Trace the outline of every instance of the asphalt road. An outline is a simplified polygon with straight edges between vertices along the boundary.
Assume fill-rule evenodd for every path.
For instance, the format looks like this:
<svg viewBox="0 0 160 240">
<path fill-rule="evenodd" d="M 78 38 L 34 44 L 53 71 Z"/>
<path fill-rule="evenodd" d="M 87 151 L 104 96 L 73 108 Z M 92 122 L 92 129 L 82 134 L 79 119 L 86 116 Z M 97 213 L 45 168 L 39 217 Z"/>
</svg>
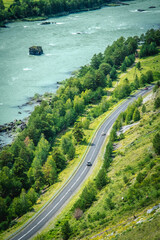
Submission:
<svg viewBox="0 0 160 240">
<path fill-rule="evenodd" d="M 97 157 L 99 153 L 104 142 L 106 136 L 101 134 L 104 132 L 107 134 L 109 130 L 121 112 L 125 110 L 129 104 L 139 97 L 141 95 L 143 95 L 149 91 L 153 87 L 151 86 L 146 90 L 142 90 L 128 99 L 113 112 L 102 125 L 95 136 L 86 156 L 85 159 L 74 176 L 58 195 L 38 216 L 23 229 L 13 237 L 10 239 L 15 240 L 27 240 L 33 237 L 40 229 L 44 227 L 51 218 L 53 218 L 65 203 L 77 189 L 82 183 L 91 169 L 93 167 L 91 166 L 87 166 L 87 161 L 89 161 L 93 164 Z"/>
</svg>

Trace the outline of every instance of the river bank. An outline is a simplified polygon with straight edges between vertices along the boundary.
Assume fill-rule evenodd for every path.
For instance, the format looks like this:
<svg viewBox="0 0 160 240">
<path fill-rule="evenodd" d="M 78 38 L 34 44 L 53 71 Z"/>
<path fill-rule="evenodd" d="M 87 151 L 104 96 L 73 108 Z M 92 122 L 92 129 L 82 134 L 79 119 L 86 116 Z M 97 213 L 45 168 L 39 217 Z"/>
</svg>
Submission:
<svg viewBox="0 0 160 240">
<path fill-rule="evenodd" d="M 67 16 L 74 13 L 86 12 L 87 11 L 92 11 L 100 9 L 104 7 L 114 7 L 122 5 L 128 5 L 130 4 L 119 1 L 113 1 L 110 3 L 104 3 L 100 5 L 88 8 L 76 9 L 71 10 L 66 12 L 62 12 L 55 14 L 53 14 L 45 16 L 38 16 L 28 17 L 20 19 L 13 19 L 9 20 L 7 19 L 1 22 L 0 23 L 0 28 L 5 28 L 7 27 L 6 24 L 19 21 L 26 21 L 30 22 L 35 21 L 43 21 L 47 20 L 51 18 L 55 18 L 65 16 Z"/>
<path fill-rule="evenodd" d="M 32 112 L 32 111 L 28 110 L 28 117 L 21 119 L 17 120 L 16 118 L 15 120 L 8 123 L 2 124 L 0 126 L 0 150 L 7 145 L 10 145 L 14 140 L 18 133 L 22 131 L 26 128 L 28 120 Z M 17 107 L 19 110 L 18 114 L 21 115 L 24 107 L 31 106 L 31 105 L 33 106 L 33 110 L 36 106 L 40 105 L 43 100 L 47 100 L 49 103 L 51 100 L 53 95 L 50 93 L 48 94 L 40 95 L 39 94 L 35 94 L 35 96 L 31 98 L 25 103 Z"/>
</svg>

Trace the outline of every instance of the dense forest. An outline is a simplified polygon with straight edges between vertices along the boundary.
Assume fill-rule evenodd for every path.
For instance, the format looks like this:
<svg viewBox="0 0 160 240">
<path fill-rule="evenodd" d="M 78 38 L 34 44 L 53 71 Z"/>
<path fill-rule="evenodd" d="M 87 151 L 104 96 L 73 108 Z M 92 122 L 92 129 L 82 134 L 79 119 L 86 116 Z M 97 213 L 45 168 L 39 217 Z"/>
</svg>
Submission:
<svg viewBox="0 0 160 240">
<path fill-rule="evenodd" d="M 139 79 L 136 75 L 134 82 L 130 84 L 127 78 L 123 83 L 118 85 L 113 91 L 111 100 L 106 100 L 107 92 L 105 87 L 112 88 L 112 80 L 116 80 L 118 71 L 126 71 L 122 66 L 130 67 L 134 62 L 135 56 L 140 39 L 144 41 L 140 49 L 139 57 L 156 54 L 158 50 L 157 46 L 160 46 L 160 30 L 155 30 L 151 29 L 144 35 L 140 38 L 136 37 L 130 37 L 126 39 L 122 37 L 115 41 L 112 45 L 107 47 L 104 53 L 95 54 L 92 58 L 90 64 L 81 67 L 79 71 L 73 76 L 65 80 L 50 101 L 42 101 L 41 106 L 36 106 L 29 119 L 26 127 L 16 138 L 12 145 L 4 147 L 0 154 L 0 229 L 3 230 L 12 225 L 12 220 L 17 217 L 21 216 L 28 211 L 32 209 L 32 205 L 36 202 L 39 195 L 44 186 L 51 185 L 57 181 L 58 175 L 66 166 L 69 161 L 75 157 L 75 144 L 81 144 L 84 140 L 83 129 L 88 128 L 90 121 L 108 110 L 110 106 L 117 102 L 121 99 L 129 96 L 131 92 L 150 83 L 154 80 L 152 71 L 148 71 L 145 75 L 143 73 Z M 70 126 L 73 126 L 72 135 L 64 136 L 59 147 L 55 147 L 54 144 L 57 134 L 66 129 Z M 76 122 L 77 118 L 82 115 L 89 104 L 96 104 L 89 113 L 87 118 L 82 122 Z M 138 117 L 138 113 L 135 106 L 133 113 L 135 121 Z M 145 46 L 151 46 L 152 51 L 148 52 L 148 47 L 145 53 Z M 129 121 L 130 115 L 126 115 L 125 121 Z M 137 68 L 140 68 L 140 64 L 137 62 Z"/>
<path fill-rule="evenodd" d="M 51 16 L 57 14 L 70 13 L 92 9 L 101 7 L 101 6 L 112 2 L 116 2 L 118 1 L 110 0 L 59 0 L 50 0 L 46 1 L 42 0 L 37 1 L 35 0 L 21 0 L 23 1 L 18 0 L 14 0 L 13 4 L 11 4 L 9 8 L 5 9 L 4 5 L 3 0 L 0 0 L 0 22 L 7 20 L 17 19 L 21 19 L 29 17 L 38 17 Z"/>
</svg>

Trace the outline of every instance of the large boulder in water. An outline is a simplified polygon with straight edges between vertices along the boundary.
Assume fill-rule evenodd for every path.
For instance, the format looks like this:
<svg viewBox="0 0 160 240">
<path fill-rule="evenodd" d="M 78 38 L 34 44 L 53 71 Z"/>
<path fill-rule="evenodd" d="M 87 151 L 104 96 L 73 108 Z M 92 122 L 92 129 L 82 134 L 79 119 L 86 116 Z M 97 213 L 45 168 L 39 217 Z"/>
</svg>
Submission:
<svg viewBox="0 0 160 240">
<path fill-rule="evenodd" d="M 39 55 L 43 54 L 43 51 L 41 46 L 33 46 L 29 48 L 29 54 L 32 55 Z"/>
</svg>

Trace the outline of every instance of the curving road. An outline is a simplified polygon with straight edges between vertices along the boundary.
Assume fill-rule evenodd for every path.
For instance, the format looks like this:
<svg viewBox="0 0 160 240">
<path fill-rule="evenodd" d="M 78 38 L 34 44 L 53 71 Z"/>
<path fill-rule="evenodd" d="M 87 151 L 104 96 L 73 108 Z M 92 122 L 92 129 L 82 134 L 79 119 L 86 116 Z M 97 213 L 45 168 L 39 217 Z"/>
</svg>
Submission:
<svg viewBox="0 0 160 240">
<path fill-rule="evenodd" d="M 129 104 L 139 97 L 141 95 L 143 95 L 151 90 L 152 86 L 151 86 L 146 90 L 142 90 L 137 93 L 133 95 L 117 108 L 105 121 L 101 126 L 93 140 L 93 141 L 86 155 L 85 159 L 74 176 L 71 179 L 68 183 L 58 195 L 56 198 L 54 198 L 50 204 L 31 222 L 23 229 L 13 237 L 10 239 L 15 240 L 27 240 L 33 237 L 41 228 L 45 226 L 50 219 L 53 218 L 65 203 L 83 182 L 89 172 L 91 168 L 90 166 L 87 166 L 87 161 L 89 161 L 93 164 L 97 157 L 99 153 L 104 142 L 106 136 L 101 134 L 104 132 L 107 134 L 115 121 L 121 112 L 125 110 Z"/>
</svg>

